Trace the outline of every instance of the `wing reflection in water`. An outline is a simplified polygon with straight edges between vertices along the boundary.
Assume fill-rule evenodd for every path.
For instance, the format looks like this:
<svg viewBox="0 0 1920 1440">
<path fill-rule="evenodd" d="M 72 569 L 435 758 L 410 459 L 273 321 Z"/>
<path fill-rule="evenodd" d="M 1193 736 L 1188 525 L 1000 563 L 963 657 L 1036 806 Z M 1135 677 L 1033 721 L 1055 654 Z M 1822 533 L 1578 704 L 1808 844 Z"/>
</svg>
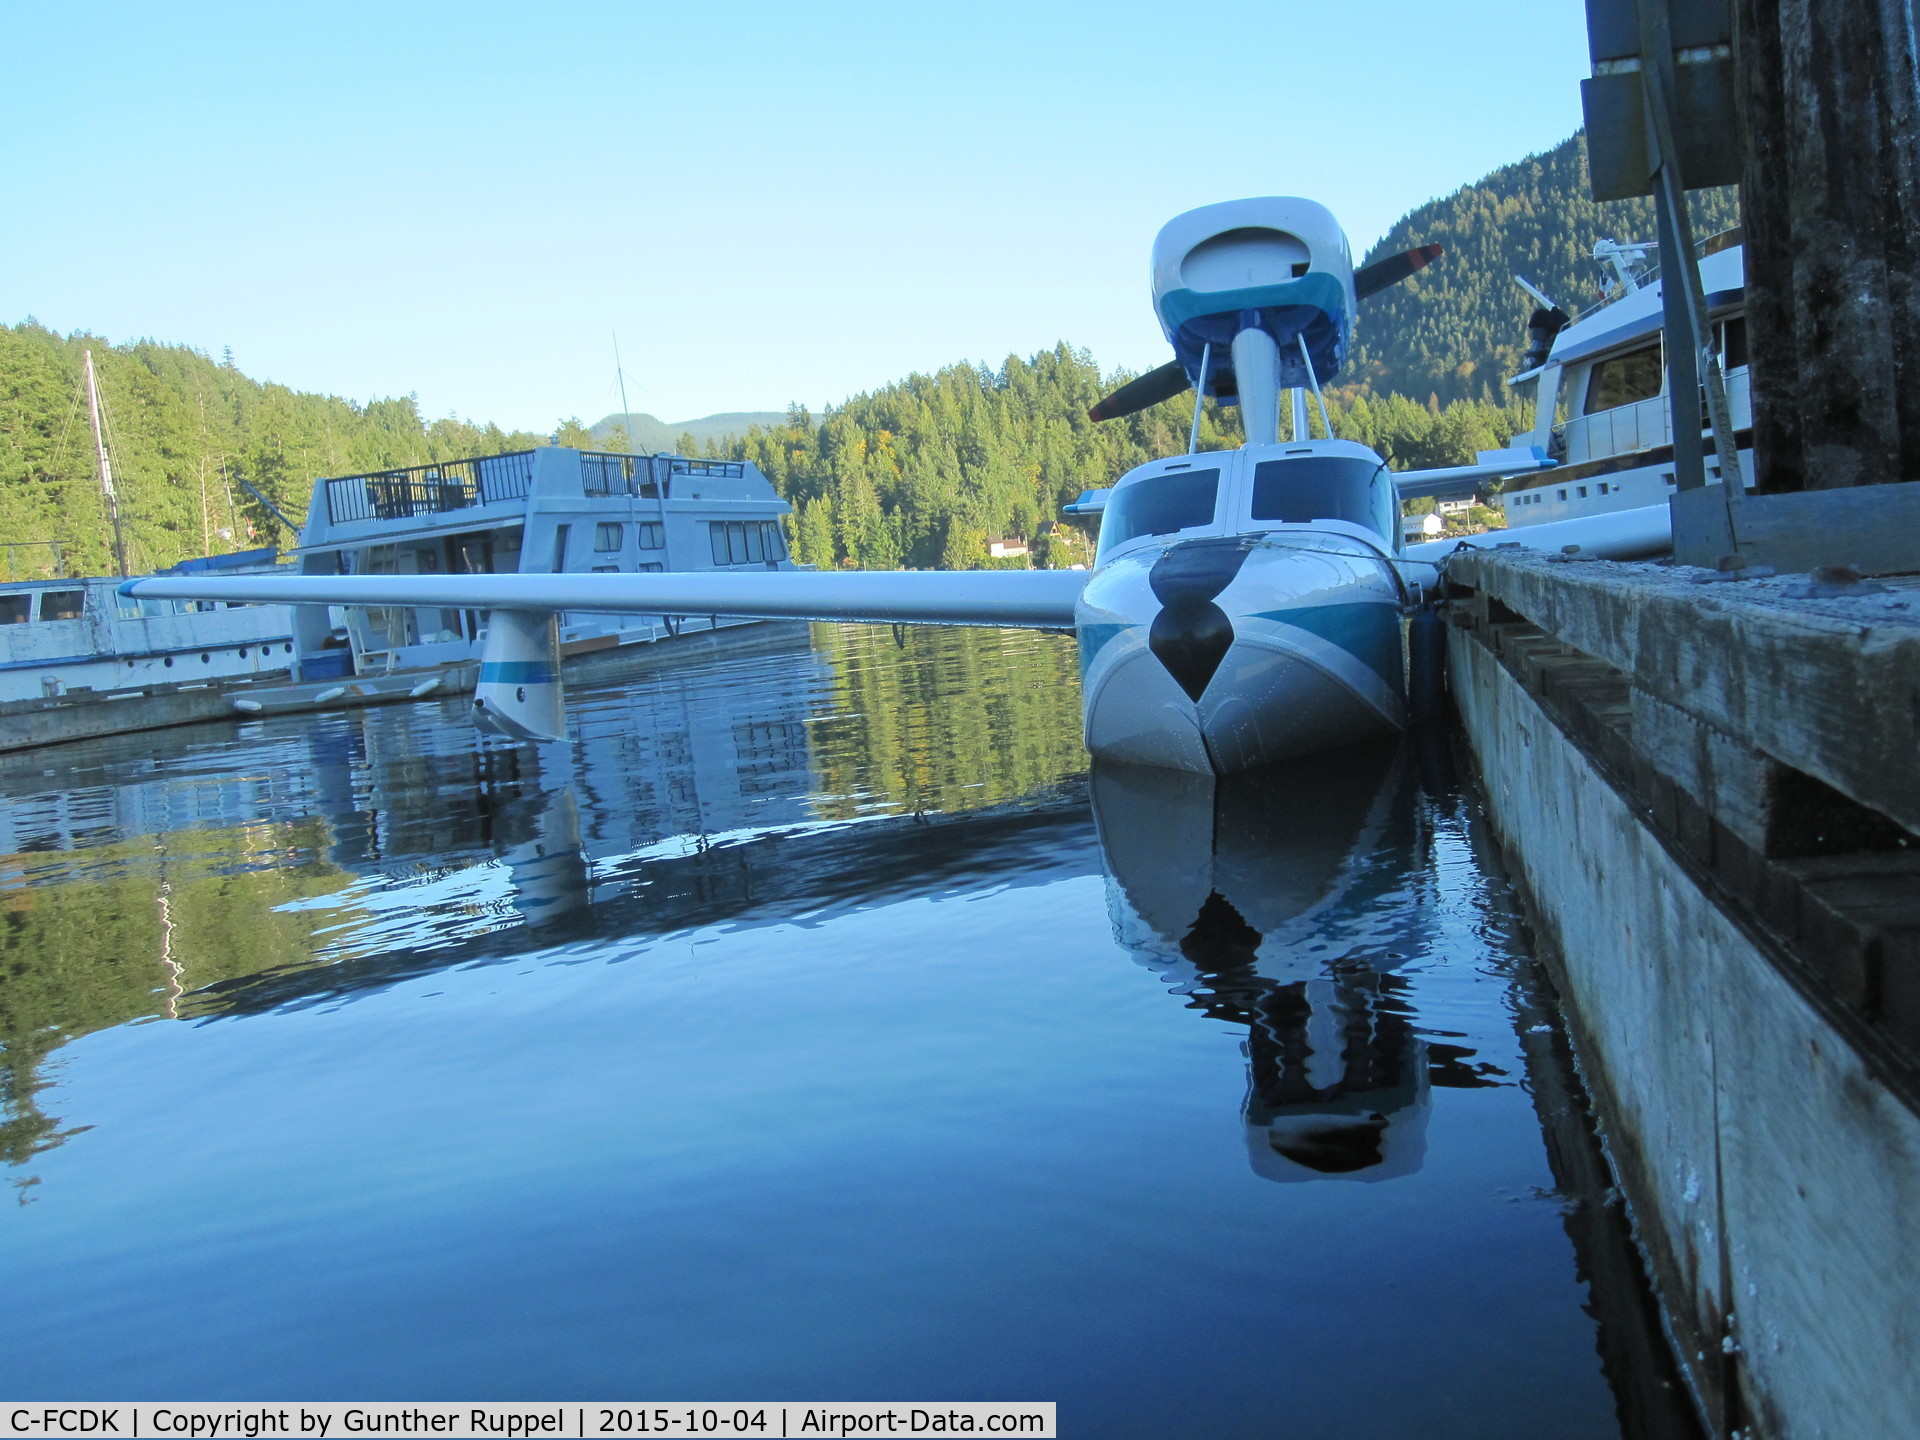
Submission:
<svg viewBox="0 0 1920 1440">
<path fill-rule="evenodd" d="M 1416 874 L 1421 831 L 1406 755 L 1395 745 L 1326 755 L 1221 779 L 1136 767 L 1095 766 L 1091 794 L 1108 873 L 1109 908 L 1117 940 L 1207 1015 L 1248 1028 L 1249 1087 L 1242 1113 L 1254 1171 L 1275 1182 L 1327 1178 L 1378 1181 L 1411 1174 L 1423 1164 L 1431 1084 L 1471 1088 L 1494 1084 L 1490 1067 L 1465 1064 L 1470 1052 L 1422 1039 L 1409 1000 L 1410 982 L 1394 968 L 1424 947 L 1420 905 L 1396 904 L 1393 927 L 1382 931 L 1375 899 Z"/>
</svg>

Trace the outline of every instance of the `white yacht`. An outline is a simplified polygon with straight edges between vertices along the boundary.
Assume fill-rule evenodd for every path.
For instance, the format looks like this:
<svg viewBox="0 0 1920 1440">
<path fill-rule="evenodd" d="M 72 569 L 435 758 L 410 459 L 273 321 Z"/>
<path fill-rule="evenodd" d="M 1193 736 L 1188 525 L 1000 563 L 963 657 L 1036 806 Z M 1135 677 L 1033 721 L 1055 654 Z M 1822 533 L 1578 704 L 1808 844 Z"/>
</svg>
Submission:
<svg viewBox="0 0 1920 1440">
<path fill-rule="evenodd" d="M 1561 464 L 1558 469 L 1513 479 L 1499 499 L 1511 528 L 1664 504 L 1675 488 L 1670 413 L 1663 348 L 1661 283 L 1658 271 L 1647 264 L 1651 247 L 1602 240 L 1594 255 L 1613 271 L 1602 303 L 1570 323 L 1558 311 L 1536 311 L 1530 367 L 1507 383 L 1535 390 L 1535 428 L 1512 439 L 1513 446 L 1537 446 Z M 1743 474 L 1751 486 L 1751 412 L 1746 331 L 1742 232 L 1736 228 L 1701 243 L 1698 263 Z M 1706 461 L 1708 483 L 1719 483 L 1719 464 L 1709 440 Z"/>
</svg>

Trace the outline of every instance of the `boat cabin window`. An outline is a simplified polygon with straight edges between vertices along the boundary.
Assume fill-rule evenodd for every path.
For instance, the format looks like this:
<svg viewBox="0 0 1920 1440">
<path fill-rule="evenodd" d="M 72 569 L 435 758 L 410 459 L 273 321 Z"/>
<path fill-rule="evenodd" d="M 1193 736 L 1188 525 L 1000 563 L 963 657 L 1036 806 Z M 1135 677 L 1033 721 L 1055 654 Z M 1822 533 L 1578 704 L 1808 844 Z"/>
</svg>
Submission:
<svg viewBox="0 0 1920 1440">
<path fill-rule="evenodd" d="M 43 621 L 78 619 L 82 614 L 84 602 L 84 590 L 43 591 L 40 600 L 39 618 Z"/>
<path fill-rule="evenodd" d="M 601 522 L 596 525 L 594 548 L 596 552 L 612 552 L 622 549 L 624 537 L 622 524 L 618 522 Z"/>
<path fill-rule="evenodd" d="M 773 563 L 785 558 L 783 537 L 778 522 L 709 522 L 712 557 L 715 565 Z"/>
<path fill-rule="evenodd" d="M 1258 463 L 1255 467 L 1251 513 L 1252 520 L 1285 523 L 1306 523 L 1316 520 L 1337 520 L 1377 529 L 1372 483 L 1377 467 L 1351 458 L 1306 456 Z"/>
<path fill-rule="evenodd" d="M 1660 345 L 1656 343 L 1640 349 L 1606 359 L 1593 366 L 1589 378 L 1583 413 L 1592 414 L 1657 397 L 1662 391 L 1662 358 Z"/>
<path fill-rule="evenodd" d="M 1113 489 L 1102 514 L 1100 549 L 1102 553 L 1137 537 L 1168 534 L 1212 523 L 1215 516 L 1221 472 L 1216 468 L 1172 472 L 1153 476 Z"/>
<path fill-rule="evenodd" d="M 556 527 L 551 573 L 564 573 L 571 525 L 561 524 Z"/>
<path fill-rule="evenodd" d="M 1747 329 L 1744 316 L 1733 316 L 1714 325 L 1715 350 L 1721 359 L 1723 371 L 1729 371 L 1745 367 L 1749 364 Z"/>
<path fill-rule="evenodd" d="M 30 621 L 32 596 L 28 593 L 0 595 L 0 625 L 24 623 Z"/>
<path fill-rule="evenodd" d="M 637 525 L 639 549 L 664 549 L 664 526 L 657 522 L 644 522 Z"/>
</svg>

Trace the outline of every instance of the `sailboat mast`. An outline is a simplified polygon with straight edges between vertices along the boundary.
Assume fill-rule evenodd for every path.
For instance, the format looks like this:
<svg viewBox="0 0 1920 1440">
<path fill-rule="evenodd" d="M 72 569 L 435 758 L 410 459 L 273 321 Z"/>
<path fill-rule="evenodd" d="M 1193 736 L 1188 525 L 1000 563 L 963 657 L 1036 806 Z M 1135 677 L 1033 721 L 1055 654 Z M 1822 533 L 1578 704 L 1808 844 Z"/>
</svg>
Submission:
<svg viewBox="0 0 1920 1440">
<path fill-rule="evenodd" d="M 83 351 L 90 417 L 95 444 L 99 483 L 106 500 L 113 529 L 115 557 L 121 579 L 129 578 L 129 570 L 123 528 L 112 478 L 111 466 L 102 423 L 96 376 L 91 350 Z"/>
</svg>

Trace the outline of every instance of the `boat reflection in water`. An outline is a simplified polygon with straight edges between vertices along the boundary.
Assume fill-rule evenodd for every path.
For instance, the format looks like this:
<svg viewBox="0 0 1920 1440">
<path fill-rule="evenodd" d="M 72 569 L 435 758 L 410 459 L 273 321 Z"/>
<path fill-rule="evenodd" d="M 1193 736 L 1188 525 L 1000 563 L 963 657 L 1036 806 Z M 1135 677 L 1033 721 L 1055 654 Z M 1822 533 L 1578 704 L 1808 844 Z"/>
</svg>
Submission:
<svg viewBox="0 0 1920 1440">
<path fill-rule="evenodd" d="M 1470 1051 L 1421 1038 L 1407 996 L 1409 981 L 1394 968 L 1423 949 L 1421 906 L 1398 906 L 1400 934 L 1379 932 L 1379 892 L 1413 874 L 1420 832 L 1406 752 L 1395 743 L 1264 768 L 1221 779 L 1144 767 L 1095 766 L 1092 802 L 1108 871 L 1109 907 L 1117 940 L 1208 1016 L 1248 1028 L 1249 1085 L 1243 1112 L 1249 1157 L 1255 1172 L 1275 1182 L 1330 1178 L 1377 1182 L 1413 1173 L 1423 1164 L 1431 1085 L 1473 1089 L 1500 1083 L 1492 1066 L 1465 1063 Z"/>
</svg>

